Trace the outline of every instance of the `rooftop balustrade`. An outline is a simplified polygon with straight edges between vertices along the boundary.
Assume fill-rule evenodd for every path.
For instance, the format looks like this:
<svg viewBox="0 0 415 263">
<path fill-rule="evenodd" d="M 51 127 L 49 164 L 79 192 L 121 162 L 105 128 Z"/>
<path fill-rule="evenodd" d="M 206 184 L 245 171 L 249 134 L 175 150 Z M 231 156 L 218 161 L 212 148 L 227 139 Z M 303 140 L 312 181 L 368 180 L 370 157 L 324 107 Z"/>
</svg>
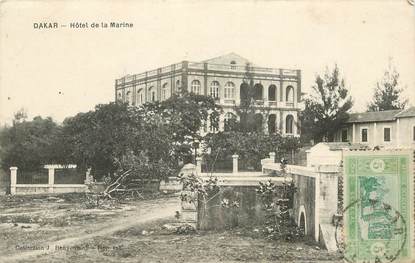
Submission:
<svg viewBox="0 0 415 263">
<path fill-rule="evenodd" d="M 205 63 L 207 70 L 216 71 L 240 72 L 248 72 L 256 74 L 270 74 L 284 76 L 293 77 L 297 77 L 297 70 L 274 68 L 258 67 L 242 65 L 222 64 L 212 64 L 200 62 L 187 62 L 183 61 L 183 62 L 178 63 L 163 67 L 158 69 L 152 70 L 137 74 L 131 75 L 127 75 L 123 77 L 116 80 L 116 85 L 121 85 L 133 81 L 143 79 L 147 77 L 151 77 L 160 74 L 165 74 L 174 71 L 180 70 L 184 68 L 186 63 L 188 69 L 203 70 L 205 69 Z"/>
</svg>

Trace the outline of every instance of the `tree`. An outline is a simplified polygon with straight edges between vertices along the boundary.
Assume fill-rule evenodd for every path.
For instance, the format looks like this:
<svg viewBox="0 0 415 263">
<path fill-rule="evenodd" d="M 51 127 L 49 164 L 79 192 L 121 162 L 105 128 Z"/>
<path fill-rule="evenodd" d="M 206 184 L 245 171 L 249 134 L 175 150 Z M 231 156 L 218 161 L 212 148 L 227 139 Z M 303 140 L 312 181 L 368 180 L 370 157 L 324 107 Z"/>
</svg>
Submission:
<svg viewBox="0 0 415 263">
<path fill-rule="evenodd" d="M 399 78 L 399 74 L 396 69 L 393 65 L 390 59 L 388 67 L 385 71 L 382 80 L 377 82 L 374 94 L 373 100 L 369 103 L 367 107 L 367 111 L 381 111 L 399 109 L 404 109 L 408 101 L 408 100 L 401 100 L 401 94 L 404 89 L 400 87 Z"/>
<path fill-rule="evenodd" d="M 109 173 L 113 173 L 118 169 L 115 160 L 120 160 L 128 151 L 129 147 L 134 140 L 134 129 L 137 127 L 140 120 L 132 117 L 132 113 L 126 104 L 111 103 L 109 104 L 101 104 L 96 106 L 94 111 L 90 111 L 85 113 L 80 113 L 73 117 L 65 119 L 63 125 L 63 140 L 69 149 L 68 161 L 75 163 L 80 167 L 85 168 L 91 168 L 96 176 L 100 177 Z"/>
<path fill-rule="evenodd" d="M 241 168 L 252 168 L 259 171 L 261 167 L 261 159 L 267 158 L 268 154 L 271 152 L 276 152 L 278 159 L 283 157 L 296 150 L 300 147 L 299 139 L 294 137 L 283 137 L 279 134 L 266 134 L 262 132 L 251 132 L 247 133 L 242 131 L 226 131 L 207 135 L 204 142 L 206 146 L 204 155 L 205 161 L 208 165 L 208 171 L 213 171 L 217 168 L 224 168 L 216 164 L 216 160 L 229 160 L 228 164 L 231 164 L 229 157 L 234 154 L 238 154 L 240 160 L 244 160 L 241 164 Z"/>
<path fill-rule="evenodd" d="M 186 161 L 191 154 L 195 140 L 200 139 L 199 131 L 203 122 L 207 120 L 208 116 L 219 116 L 218 109 L 212 98 L 188 93 L 183 93 L 179 95 L 174 95 L 166 101 L 148 103 L 139 107 L 128 106 L 128 104 L 116 103 L 97 105 L 94 111 L 79 114 L 64 121 L 64 132 L 67 143 L 72 149 L 72 160 L 85 168 L 91 167 L 97 176 L 104 175 L 117 176 L 127 170 L 136 171 L 138 177 L 143 176 L 150 178 L 160 179 L 173 175 L 174 170 L 178 169 L 180 163 Z M 144 170 L 143 166 L 154 167 L 171 171 L 166 173 L 151 169 Z M 131 162 L 141 163 L 141 169 Z M 168 168 L 159 168 L 162 163 Z"/>
<path fill-rule="evenodd" d="M 348 114 L 353 104 L 352 98 L 349 95 L 348 90 L 345 85 L 345 81 L 340 76 L 339 68 L 336 64 L 332 72 L 327 69 L 323 76 L 317 75 L 314 86 L 311 87 L 314 93 L 305 100 L 305 109 L 301 116 L 302 125 L 301 125 L 303 137 L 319 142 L 324 140 L 329 141 L 333 141 L 333 135 L 348 118 Z"/>
<path fill-rule="evenodd" d="M 241 86 L 241 91 L 240 104 L 234 107 L 235 112 L 239 117 L 239 122 L 236 117 L 226 122 L 227 130 L 239 131 L 244 133 L 255 132 L 263 132 L 263 127 L 262 123 L 264 119 L 267 119 L 270 110 L 261 103 L 257 104 L 255 100 L 262 100 L 261 96 L 264 91 L 262 87 L 255 85 L 254 81 L 254 77 L 251 64 L 247 63 L 245 66 L 245 71 L 242 85 Z"/>
<path fill-rule="evenodd" d="M 12 166 L 17 166 L 20 170 L 32 171 L 36 170 L 43 165 L 50 163 L 57 163 L 62 157 L 60 151 L 56 151 L 57 147 L 59 147 L 58 139 L 61 134 L 60 127 L 50 117 L 44 118 L 37 116 L 31 121 L 26 120 L 26 114 L 21 111 L 15 115 L 12 126 L 3 128 L 0 133 L 1 165 L 3 169 L 7 169 Z"/>
</svg>

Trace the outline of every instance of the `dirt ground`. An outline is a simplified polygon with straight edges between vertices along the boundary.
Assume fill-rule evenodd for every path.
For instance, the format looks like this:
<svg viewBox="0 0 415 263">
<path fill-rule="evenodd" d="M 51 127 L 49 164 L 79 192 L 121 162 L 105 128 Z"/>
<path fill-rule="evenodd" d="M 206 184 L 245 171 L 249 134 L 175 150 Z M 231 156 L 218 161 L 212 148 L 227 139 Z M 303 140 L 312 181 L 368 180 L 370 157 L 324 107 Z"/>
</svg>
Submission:
<svg viewBox="0 0 415 263">
<path fill-rule="evenodd" d="M 303 242 L 290 243 L 265 239 L 256 229 L 236 229 L 219 232 L 198 232 L 187 234 L 177 234 L 162 227 L 167 223 L 175 222 L 174 214 L 179 208 L 178 198 L 173 196 L 149 196 L 150 200 L 126 200 L 125 202 L 108 204 L 100 209 L 85 208 L 85 196 L 81 194 L 49 196 L 0 197 L 0 262 L 192 262 L 337 262 L 341 262 L 340 255 L 330 253 L 317 247 L 313 242 Z"/>
</svg>

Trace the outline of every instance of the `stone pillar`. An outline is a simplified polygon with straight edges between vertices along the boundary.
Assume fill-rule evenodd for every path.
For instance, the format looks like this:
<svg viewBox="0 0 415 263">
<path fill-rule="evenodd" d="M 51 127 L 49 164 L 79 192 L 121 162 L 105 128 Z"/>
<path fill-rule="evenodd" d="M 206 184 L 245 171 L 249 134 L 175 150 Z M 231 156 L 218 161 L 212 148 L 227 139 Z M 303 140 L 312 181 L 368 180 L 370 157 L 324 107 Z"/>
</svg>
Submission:
<svg viewBox="0 0 415 263">
<path fill-rule="evenodd" d="M 16 193 L 17 176 L 17 172 L 18 168 L 16 167 L 10 167 L 10 173 L 11 187 L 10 191 L 11 195 L 15 195 Z"/>
<path fill-rule="evenodd" d="M 355 127 L 355 123 L 353 123 L 352 128 L 352 143 L 355 143 L 356 141 L 356 136 Z"/>
<path fill-rule="evenodd" d="M 274 152 L 270 152 L 269 154 L 270 160 L 271 158 L 272 163 L 275 163 L 275 159 L 276 153 Z"/>
<path fill-rule="evenodd" d="M 202 159 L 201 157 L 197 157 L 196 160 L 196 174 L 200 175 L 202 171 Z"/>
<path fill-rule="evenodd" d="M 238 158 L 239 156 L 235 154 L 233 156 L 232 154 L 233 164 L 233 172 L 234 174 L 238 173 Z"/>
<path fill-rule="evenodd" d="M 88 168 L 86 172 L 85 181 L 84 179 L 84 184 L 88 185 L 94 182 L 94 181 L 93 175 L 91 175 L 91 168 Z"/>
<path fill-rule="evenodd" d="M 399 147 L 400 145 L 400 120 L 398 117 L 396 123 L 397 123 L 396 128 L 396 146 Z M 392 141 L 392 137 L 391 135 L 391 139 Z M 392 129 L 391 132 L 392 134 Z"/>
<path fill-rule="evenodd" d="M 49 193 L 53 193 L 54 177 L 54 168 L 49 167 L 48 170 L 48 181 L 49 189 Z"/>
</svg>

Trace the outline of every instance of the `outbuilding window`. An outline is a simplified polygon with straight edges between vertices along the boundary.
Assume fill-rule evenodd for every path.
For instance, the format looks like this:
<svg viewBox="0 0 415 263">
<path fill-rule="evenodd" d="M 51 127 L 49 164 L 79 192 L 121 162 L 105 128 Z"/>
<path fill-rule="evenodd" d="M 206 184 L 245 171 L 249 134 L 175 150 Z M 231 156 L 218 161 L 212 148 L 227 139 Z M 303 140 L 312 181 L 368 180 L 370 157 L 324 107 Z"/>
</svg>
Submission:
<svg viewBox="0 0 415 263">
<path fill-rule="evenodd" d="M 361 131 L 361 142 L 368 142 L 368 128 L 362 128 Z"/>
<path fill-rule="evenodd" d="M 384 141 L 385 142 L 390 142 L 391 140 L 391 128 L 389 127 L 384 127 L 383 133 Z"/>
<path fill-rule="evenodd" d="M 341 141 L 344 142 L 348 142 L 348 130 L 346 129 L 342 129 L 341 134 Z"/>
</svg>

